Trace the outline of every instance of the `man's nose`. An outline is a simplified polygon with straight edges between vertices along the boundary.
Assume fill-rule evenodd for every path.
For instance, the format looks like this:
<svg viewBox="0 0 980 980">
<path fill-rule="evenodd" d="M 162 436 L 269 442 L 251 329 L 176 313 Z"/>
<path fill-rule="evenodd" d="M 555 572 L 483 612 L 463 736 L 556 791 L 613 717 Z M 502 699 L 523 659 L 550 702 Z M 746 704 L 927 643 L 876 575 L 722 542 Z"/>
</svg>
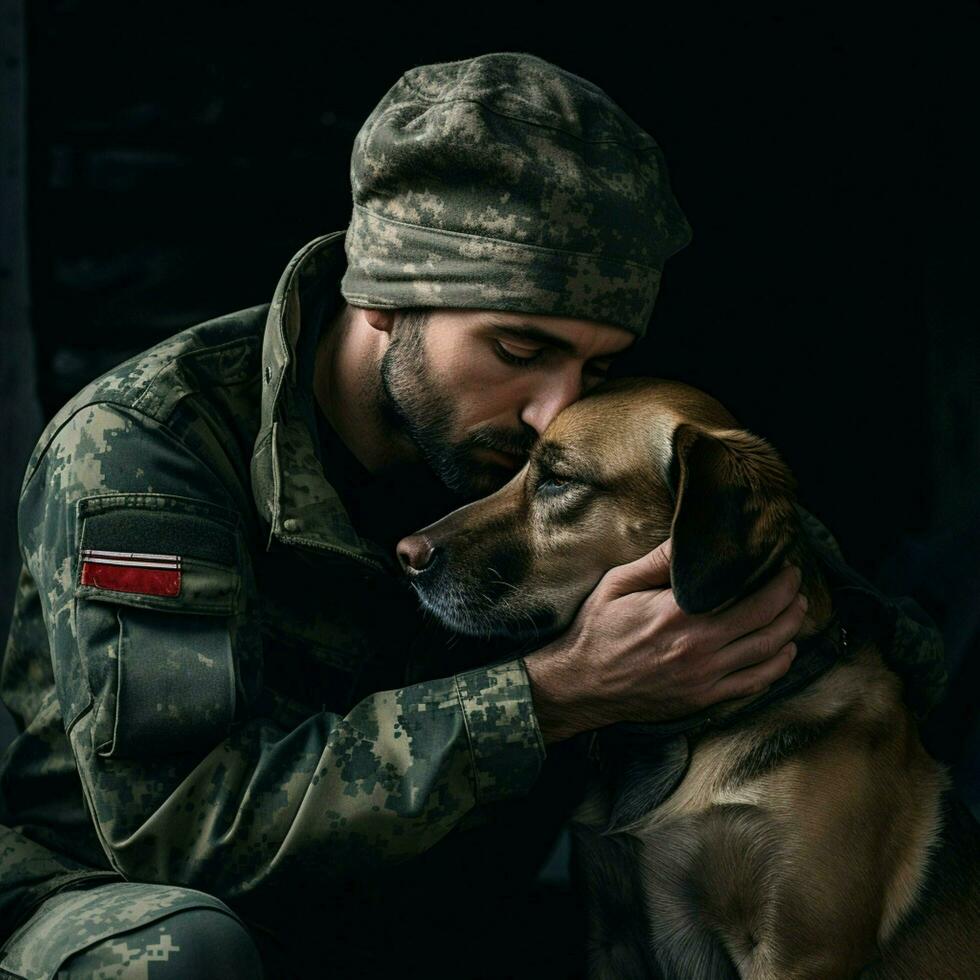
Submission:
<svg viewBox="0 0 980 980">
<path fill-rule="evenodd" d="M 535 429 L 539 436 L 544 432 L 559 413 L 582 396 L 581 377 L 574 372 L 570 371 L 538 389 L 523 407 L 521 414 L 521 420 Z"/>
</svg>

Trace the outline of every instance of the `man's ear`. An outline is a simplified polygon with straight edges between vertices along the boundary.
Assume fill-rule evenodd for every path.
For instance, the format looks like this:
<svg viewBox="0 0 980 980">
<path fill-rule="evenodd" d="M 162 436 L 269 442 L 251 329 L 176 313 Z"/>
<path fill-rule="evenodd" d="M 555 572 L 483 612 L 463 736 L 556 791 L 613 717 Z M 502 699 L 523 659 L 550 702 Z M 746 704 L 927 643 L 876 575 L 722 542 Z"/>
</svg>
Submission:
<svg viewBox="0 0 980 980">
<path fill-rule="evenodd" d="M 671 532 L 672 542 L 671 582 L 676 602 L 688 614 L 710 611 L 755 589 L 779 569 L 782 558 L 799 533 L 798 516 L 794 507 L 796 484 L 792 473 L 767 441 L 741 429 L 709 430 L 684 422 L 673 433 L 669 480 L 674 493 L 675 506 Z"/>
</svg>

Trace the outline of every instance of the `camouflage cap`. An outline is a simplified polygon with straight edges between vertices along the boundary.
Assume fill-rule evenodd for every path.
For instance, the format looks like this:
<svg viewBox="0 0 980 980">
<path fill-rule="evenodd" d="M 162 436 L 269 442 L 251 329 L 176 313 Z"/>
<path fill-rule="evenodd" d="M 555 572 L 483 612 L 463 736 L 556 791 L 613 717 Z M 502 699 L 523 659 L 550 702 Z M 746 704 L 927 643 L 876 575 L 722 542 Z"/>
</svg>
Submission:
<svg viewBox="0 0 980 980">
<path fill-rule="evenodd" d="M 386 93 L 355 137 L 351 166 L 353 211 L 345 242 L 348 265 L 340 291 L 350 305 L 375 308 L 440 307 L 481 308 L 581 318 L 619 326 L 642 337 L 653 308 L 665 259 L 690 241 L 691 230 L 671 192 L 663 156 L 655 140 L 627 116 L 599 87 L 532 54 L 505 52 L 408 69 Z"/>
</svg>

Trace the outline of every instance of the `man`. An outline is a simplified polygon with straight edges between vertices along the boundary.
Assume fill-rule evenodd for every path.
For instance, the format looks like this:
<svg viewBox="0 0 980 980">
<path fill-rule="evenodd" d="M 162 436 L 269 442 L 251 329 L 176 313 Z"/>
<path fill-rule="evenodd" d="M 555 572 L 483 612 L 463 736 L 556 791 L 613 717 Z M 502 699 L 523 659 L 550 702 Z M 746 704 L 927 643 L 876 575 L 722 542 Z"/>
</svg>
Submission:
<svg viewBox="0 0 980 980">
<path fill-rule="evenodd" d="M 793 568 L 722 614 L 687 617 L 671 600 L 667 547 L 606 575 L 617 600 L 589 606 L 589 629 L 547 639 L 537 651 L 449 636 L 422 615 L 400 576 L 393 546 L 402 536 L 509 480 L 554 415 L 586 392 L 646 329 L 664 260 L 690 238 L 655 142 L 592 84 L 529 54 L 502 53 L 410 70 L 390 89 L 358 133 L 352 158 L 353 214 L 349 228 L 309 242 L 286 267 L 272 301 L 186 330 L 89 385 L 51 421 L 29 462 L 18 515 L 24 565 L 0 687 L 21 730 L 0 771 L 0 918 L 7 940 L 0 966 L 14 976 L 156 975 L 203 976 L 412 975 L 521 975 L 520 923 L 506 918 L 566 819 L 584 763 L 576 735 L 619 720 L 660 720 L 762 689 L 788 670 L 802 614 Z M 596 642 L 585 635 L 616 651 L 618 670 L 597 677 L 587 668 Z M 929 665 L 937 659 L 936 635 L 923 628 L 909 648 Z"/>
</svg>

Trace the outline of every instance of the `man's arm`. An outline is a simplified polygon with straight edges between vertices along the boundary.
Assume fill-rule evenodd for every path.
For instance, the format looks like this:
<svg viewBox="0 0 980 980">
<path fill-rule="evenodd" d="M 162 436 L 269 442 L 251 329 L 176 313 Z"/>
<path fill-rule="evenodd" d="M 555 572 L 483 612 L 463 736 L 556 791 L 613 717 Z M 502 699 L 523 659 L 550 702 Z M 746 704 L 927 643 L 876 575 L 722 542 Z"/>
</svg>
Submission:
<svg viewBox="0 0 980 980">
<path fill-rule="evenodd" d="M 228 495 L 213 473 L 161 424 L 129 408 L 102 404 L 85 407 L 65 421 L 26 479 L 19 514 L 23 556 L 41 596 L 60 704 L 91 817 L 110 864 L 129 879 L 195 886 L 230 901 L 262 892 L 270 882 L 352 872 L 417 855 L 439 841 L 475 805 L 524 793 L 536 779 L 545 754 L 522 663 L 517 660 L 369 696 L 344 716 L 321 710 L 289 731 L 242 703 L 244 669 L 262 648 L 258 627 L 240 598 L 249 574 L 247 549 Z M 180 589 L 165 559 L 182 556 Z M 137 563 L 113 564 L 112 553 L 128 553 Z"/>
</svg>

